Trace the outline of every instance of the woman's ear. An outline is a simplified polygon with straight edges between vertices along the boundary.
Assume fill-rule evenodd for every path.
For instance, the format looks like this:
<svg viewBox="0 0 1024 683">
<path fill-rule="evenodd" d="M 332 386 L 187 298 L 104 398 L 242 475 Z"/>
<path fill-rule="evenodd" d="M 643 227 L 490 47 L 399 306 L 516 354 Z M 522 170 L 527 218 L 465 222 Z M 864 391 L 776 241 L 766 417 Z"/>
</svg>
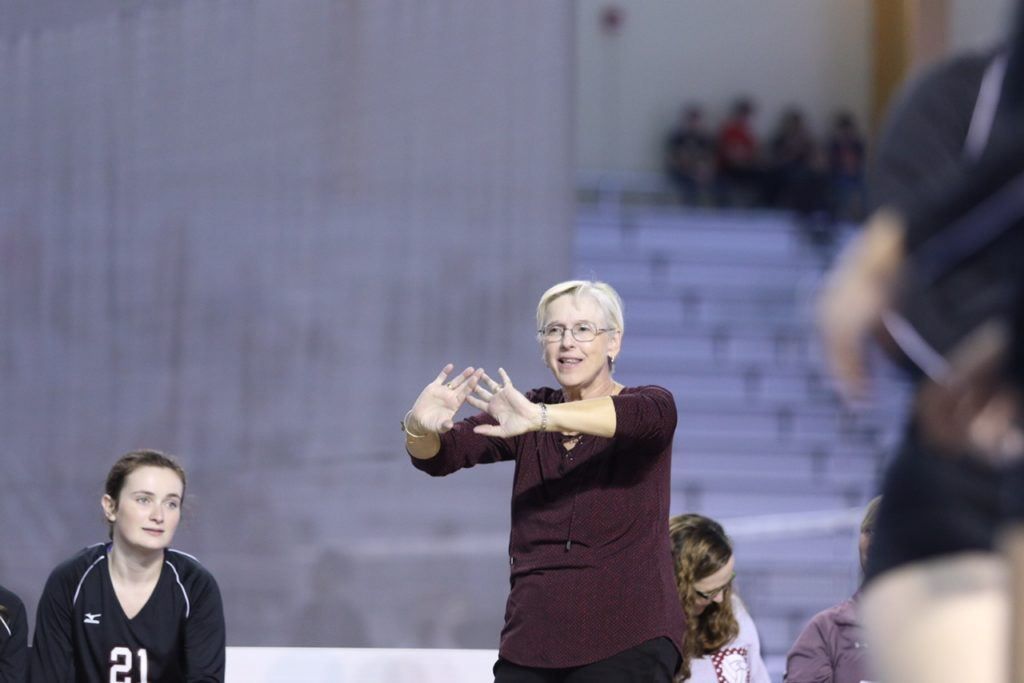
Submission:
<svg viewBox="0 0 1024 683">
<path fill-rule="evenodd" d="M 104 494 L 101 499 L 101 505 L 104 511 L 104 515 L 108 522 L 112 523 L 116 521 L 117 504 L 108 494 Z"/>
<path fill-rule="evenodd" d="M 611 336 L 608 347 L 608 355 L 609 361 L 613 369 L 617 357 L 621 350 L 621 339 L 622 335 L 621 331 L 615 331 Z"/>
</svg>

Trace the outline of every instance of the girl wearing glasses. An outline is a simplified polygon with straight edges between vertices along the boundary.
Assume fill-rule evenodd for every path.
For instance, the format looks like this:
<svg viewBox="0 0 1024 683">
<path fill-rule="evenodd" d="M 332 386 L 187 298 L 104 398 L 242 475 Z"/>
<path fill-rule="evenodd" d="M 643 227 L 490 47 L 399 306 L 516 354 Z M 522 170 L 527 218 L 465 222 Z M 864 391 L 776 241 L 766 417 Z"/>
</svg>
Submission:
<svg viewBox="0 0 1024 683">
<path fill-rule="evenodd" d="M 760 654 L 759 638 L 754 624 L 732 586 L 735 575 L 735 560 L 730 542 L 722 527 L 712 519 L 695 514 L 684 514 L 669 519 L 669 528 L 678 594 L 687 618 L 687 630 L 684 639 L 683 662 L 676 681 L 698 683 L 770 683 L 770 678 Z"/>
<path fill-rule="evenodd" d="M 416 467 L 436 477 L 485 462 L 514 461 L 509 558 L 511 588 L 495 671 L 495 682 L 612 683 L 638 680 L 671 683 L 680 661 L 685 621 L 675 589 L 667 529 L 671 451 L 676 422 L 675 402 L 669 391 L 657 386 L 625 387 L 613 379 L 614 363 L 621 349 L 624 326 L 620 297 L 607 283 L 569 280 L 545 291 L 537 307 L 538 338 L 543 360 L 559 386 L 520 393 L 504 370 L 499 370 L 500 383 L 480 369 L 469 368 L 454 376 L 450 364 L 424 389 L 403 421 L 407 449 Z M 464 401 L 483 412 L 456 423 L 453 417 Z"/>
</svg>

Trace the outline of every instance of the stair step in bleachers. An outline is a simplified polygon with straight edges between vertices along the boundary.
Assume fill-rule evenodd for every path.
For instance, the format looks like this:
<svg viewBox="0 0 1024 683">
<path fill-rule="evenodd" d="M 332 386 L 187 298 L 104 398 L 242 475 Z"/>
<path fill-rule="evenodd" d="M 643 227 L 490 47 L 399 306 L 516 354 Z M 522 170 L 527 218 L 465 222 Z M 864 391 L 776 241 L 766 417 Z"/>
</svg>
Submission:
<svg viewBox="0 0 1024 683">
<path fill-rule="evenodd" d="M 695 485 L 685 485 L 672 487 L 672 510 L 679 512 L 697 512 L 715 518 L 724 518 L 735 515 L 749 516 L 765 514 L 800 513 L 810 513 L 823 510 L 833 510 L 862 504 L 870 498 L 870 493 L 859 487 L 852 487 L 840 491 L 811 489 L 798 491 L 788 490 L 780 492 L 769 490 L 723 490 L 719 487 L 705 488 Z"/>
<path fill-rule="evenodd" d="M 737 287 L 711 289 L 695 286 L 669 292 L 649 292 L 644 296 L 638 293 L 630 297 L 627 314 L 631 322 L 634 319 L 690 324 L 742 316 L 774 324 L 792 318 L 797 312 L 797 292 L 791 287 L 767 287 L 754 293 Z"/>
<path fill-rule="evenodd" d="M 620 379 L 632 385 L 654 384 L 663 386 L 673 392 L 678 403 L 682 405 L 713 399 L 721 403 L 729 401 L 739 405 L 752 405 L 762 399 L 773 399 L 779 402 L 788 401 L 805 401 L 812 398 L 826 404 L 834 403 L 832 393 L 821 388 L 813 377 L 803 377 L 798 374 L 786 374 L 779 372 L 764 374 L 753 367 L 731 371 L 726 369 L 702 368 L 691 373 L 680 367 L 674 367 L 672 372 L 656 369 L 646 370 L 640 368 L 619 374 Z"/>
<path fill-rule="evenodd" d="M 689 434 L 684 430 L 678 430 L 674 442 L 674 451 L 676 459 L 700 453 L 715 458 L 735 457 L 739 461 L 747 458 L 785 456 L 794 454 L 803 455 L 817 461 L 841 468 L 843 463 L 851 463 L 851 467 L 863 467 L 863 460 L 880 458 L 880 447 L 872 444 L 836 442 L 812 438 L 794 438 L 782 443 L 768 441 L 761 436 L 751 437 L 733 433 L 721 434 L 715 433 L 711 436 L 703 436 L 698 433 Z M 762 467 L 769 466 L 762 462 Z"/>
<path fill-rule="evenodd" d="M 604 280 L 613 283 L 624 297 L 631 291 L 656 291 L 663 288 L 700 287 L 709 288 L 728 285 L 740 281 L 750 281 L 756 288 L 797 286 L 808 274 L 784 259 L 774 262 L 738 262 L 728 257 L 712 254 L 702 260 L 695 255 L 692 261 L 681 263 L 672 261 L 654 266 L 649 261 L 618 262 L 611 259 L 598 261 L 590 260 L 578 262 L 574 270 L 578 278 Z"/>
<path fill-rule="evenodd" d="M 870 489 L 878 485 L 878 473 L 864 466 L 840 468 L 824 467 L 810 455 L 795 453 L 786 455 L 766 453 L 753 455 L 716 458 L 705 454 L 682 454 L 677 456 L 672 473 L 673 483 L 683 487 L 692 481 L 707 489 L 713 482 L 754 482 L 755 487 L 763 482 L 766 487 L 773 487 L 775 482 L 794 483 L 800 487 L 813 487 L 818 485 L 835 486 L 848 490 L 851 485 L 863 489 Z"/>
<path fill-rule="evenodd" d="M 745 244 L 725 245 L 712 243 L 702 245 L 698 248 L 668 248 L 660 246 L 636 247 L 599 247 L 583 245 L 578 248 L 576 263 L 583 266 L 602 267 L 634 266 L 656 277 L 672 266 L 687 266 L 707 263 L 720 266 L 743 266 L 753 272 L 778 270 L 795 271 L 813 268 L 820 265 L 820 259 L 812 254 L 764 253 Z"/>
<path fill-rule="evenodd" d="M 639 316 L 635 322 L 631 316 L 623 340 L 623 354 L 620 358 L 620 372 L 650 356 L 659 356 L 666 360 L 666 370 L 676 363 L 703 364 L 717 364 L 723 362 L 738 364 L 754 364 L 758 366 L 807 368 L 817 356 L 816 345 L 811 344 L 809 339 L 791 329 L 744 329 L 740 326 L 732 327 L 719 323 L 689 323 L 653 318 L 645 319 Z M 643 330 L 643 334 L 633 335 L 633 324 Z"/>
</svg>

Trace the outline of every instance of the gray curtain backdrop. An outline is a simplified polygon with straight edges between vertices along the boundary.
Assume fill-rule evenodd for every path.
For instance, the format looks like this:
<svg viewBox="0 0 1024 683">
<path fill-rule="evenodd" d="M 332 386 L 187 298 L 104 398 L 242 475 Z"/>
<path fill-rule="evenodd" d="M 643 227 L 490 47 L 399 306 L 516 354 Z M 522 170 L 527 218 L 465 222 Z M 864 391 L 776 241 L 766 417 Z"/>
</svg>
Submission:
<svg viewBox="0 0 1024 683">
<path fill-rule="evenodd" d="M 17 1 L 0 10 L 0 505 L 0 582 L 22 595 L 31 612 L 51 567 L 81 547 L 106 538 L 98 504 L 106 471 L 118 454 L 142 446 L 179 454 L 190 476 L 184 520 L 174 546 L 198 556 L 221 582 L 232 645 L 496 646 L 507 586 L 505 552 L 512 467 L 493 466 L 434 481 L 409 466 L 397 422 L 445 361 L 507 369 L 523 388 L 547 382 L 533 334 L 533 306 L 545 287 L 568 276 L 571 215 L 571 4 L 541 0 L 301 0 Z"/>
</svg>

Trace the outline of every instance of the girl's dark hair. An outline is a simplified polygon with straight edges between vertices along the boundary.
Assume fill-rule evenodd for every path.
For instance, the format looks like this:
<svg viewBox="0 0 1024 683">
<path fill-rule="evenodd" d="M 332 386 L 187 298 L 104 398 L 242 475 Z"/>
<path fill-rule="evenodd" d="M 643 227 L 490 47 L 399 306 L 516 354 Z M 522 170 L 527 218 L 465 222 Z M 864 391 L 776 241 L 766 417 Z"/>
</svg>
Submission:
<svg viewBox="0 0 1024 683">
<path fill-rule="evenodd" d="M 682 605 L 687 617 L 687 631 L 683 638 L 683 660 L 676 681 L 685 681 L 691 676 L 691 661 L 717 650 L 737 637 L 739 626 L 732 608 L 732 586 L 725 587 L 721 603 L 712 603 L 699 613 L 696 608 L 697 596 L 694 587 L 696 583 L 722 569 L 733 555 L 731 543 L 720 524 L 709 518 L 695 514 L 684 514 L 669 519 L 669 528 L 677 588 Z"/>
<path fill-rule="evenodd" d="M 116 510 L 120 493 L 128 476 L 138 468 L 146 466 L 162 467 L 171 470 L 177 474 L 182 483 L 182 503 L 183 503 L 187 482 L 184 470 L 174 458 L 159 451 L 144 449 L 130 452 L 119 458 L 112 467 L 107 476 L 105 486 L 105 492 L 113 501 Z M 113 535 L 113 524 L 108 522 L 110 539 Z"/>
</svg>

